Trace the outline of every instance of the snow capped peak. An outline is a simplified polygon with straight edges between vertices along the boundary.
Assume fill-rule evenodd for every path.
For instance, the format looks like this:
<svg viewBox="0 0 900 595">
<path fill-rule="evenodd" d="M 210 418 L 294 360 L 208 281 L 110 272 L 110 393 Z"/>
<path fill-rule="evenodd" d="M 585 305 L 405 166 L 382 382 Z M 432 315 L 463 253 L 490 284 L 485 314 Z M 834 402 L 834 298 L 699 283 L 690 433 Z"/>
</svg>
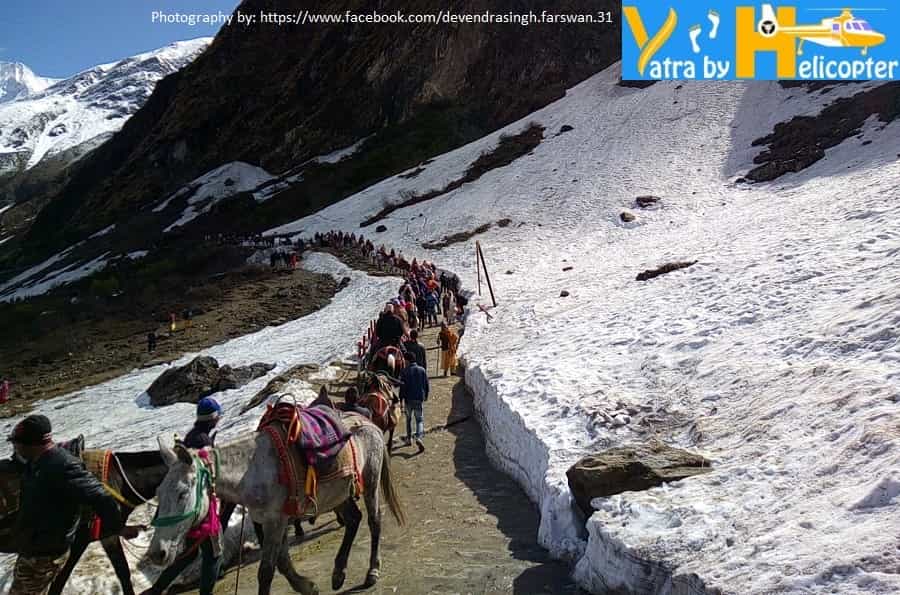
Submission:
<svg viewBox="0 0 900 595">
<path fill-rule="evenodd" d="M 30 169 L 45 160 L 60 155 L 68 164 L 79 158 L 103 142 L 120 128 L 146 102 L 159 80 L 181 69 L 195 59 L 210 43 L 211 37 L 177 42 L 156 50 L 87 69 L 67 79 L 58 81 L 38 77 L 24 65 L 0 63 L 0 174 L 15 173 Z"/>
<path fill-rule="evenodd" d="M 9 102 L 39 93 L 56 82 L 56 80 L 37 76 L 33 71 L 24 64 L 17 62 L 0 62 L 0 103 Z"/>
</svg>

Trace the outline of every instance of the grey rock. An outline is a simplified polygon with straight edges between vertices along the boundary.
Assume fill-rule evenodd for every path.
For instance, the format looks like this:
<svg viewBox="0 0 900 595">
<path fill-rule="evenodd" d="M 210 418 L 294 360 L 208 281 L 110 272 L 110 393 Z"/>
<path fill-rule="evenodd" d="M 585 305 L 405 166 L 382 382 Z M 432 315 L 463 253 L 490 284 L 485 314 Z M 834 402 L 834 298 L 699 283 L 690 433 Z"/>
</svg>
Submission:
<svg viewBox="0 0 900 595">
<path fill-rule="evenodd" d="M 569 486 L 577 505 L 587 517 L 594 513 L 591 503 L 594 498 L 610 496 L 628 491 L 639 491 L 706 473 L 712 470 L 709 461 L 697 454 L 663 445 L 649 446 L 641 446 L 616 448 L 583 458 L 572 466 L 567 472 Z"/>
</svg>

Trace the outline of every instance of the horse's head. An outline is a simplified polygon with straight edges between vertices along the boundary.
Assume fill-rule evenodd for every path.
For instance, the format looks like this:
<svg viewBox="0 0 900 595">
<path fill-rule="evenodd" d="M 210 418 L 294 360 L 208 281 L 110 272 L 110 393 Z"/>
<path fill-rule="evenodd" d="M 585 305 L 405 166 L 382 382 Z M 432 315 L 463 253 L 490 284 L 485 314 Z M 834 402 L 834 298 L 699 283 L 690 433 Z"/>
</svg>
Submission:
<svg viewBox="0 0 900 595">
<path fill-rule="evenodd" d="M 152 563 L 162 566 L 167 566 L 173 562 L 184 545 L 187 532 L 206 518 L 210 507 L 209 490 L 211 479 L 209 470 L 198 458 L 183 446 L 177 444 L 173 450 L 159 441 L 161 454 L 168 467 L 168 472 L 157 490 L 158 508 L 152 524 L 155 529 L 147 555 Z"/>
</svg>

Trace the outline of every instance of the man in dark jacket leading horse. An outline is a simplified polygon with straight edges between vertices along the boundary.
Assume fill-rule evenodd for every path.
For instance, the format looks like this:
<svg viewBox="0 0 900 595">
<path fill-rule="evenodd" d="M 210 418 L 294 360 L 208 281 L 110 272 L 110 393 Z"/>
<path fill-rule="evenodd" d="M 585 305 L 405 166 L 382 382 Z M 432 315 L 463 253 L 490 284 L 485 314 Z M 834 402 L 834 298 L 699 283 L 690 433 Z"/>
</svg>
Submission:
<svg viewBox="0 0 900 595">
<path fill-rule="evenodd" d="M 117 504 L 93 475 L 87 471 L 83 463 L 52 441 L 52 428 L 49 419 L 42 415 L 31 415 L 22 420 L 14 429 L 8 440 L 13 443 L 17 457 L 26 463 L 21 485 L 20 509 L 15 534 L 20 538 L 19 555 L 15 567 L 11 595 L 40 595 L 45 593 L 66 561 L 78 527 L 83 506 L 89 507 L 99 516 L 103 533 L 109 535 L 119 532 L 125 538 L 135 538 L 141 530 L 137 527 L 123 527 Z"/>
</svg>

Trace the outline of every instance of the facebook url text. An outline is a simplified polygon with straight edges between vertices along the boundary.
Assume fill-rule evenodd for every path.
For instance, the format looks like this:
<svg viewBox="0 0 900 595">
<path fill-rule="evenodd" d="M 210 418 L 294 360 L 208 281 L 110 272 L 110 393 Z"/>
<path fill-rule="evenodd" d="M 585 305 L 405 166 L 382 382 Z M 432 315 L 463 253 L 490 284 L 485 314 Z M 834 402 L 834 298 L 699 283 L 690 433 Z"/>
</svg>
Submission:
<svg viewBox="0 0 900 595">
<path fill-rule="evenodd" d="M 187 13 L 155 11 L 151 12 L 151 22 L 157 24 L 179 24 L 191 26 L 206 25 L 230 25 L 234 23 L 245 26 L 260 24 L 281 26 L 296 25 L 345 24 L 433 24 L 437 25 L 478 24 L 512 24 L 526 27 L 530 25 L 547 24 L 612 24 L 614 14 L 608 11 L 578 14 L 557 14 L 546 11 L 519 13 L 497 13 L 488 11 L 481 13 L 457 13 L 443 9 L 437 13 L 412 14 L 399 11 L 388 13 L 371 12 L 365 13 L 346 12 L 342 13 L 320 13 L 307 10 L 301 10 L 295 13 L 264 11 L 249 13 L 238 11 L 233 14 L 220 12 L 212 13 Z"/>
</svg>

